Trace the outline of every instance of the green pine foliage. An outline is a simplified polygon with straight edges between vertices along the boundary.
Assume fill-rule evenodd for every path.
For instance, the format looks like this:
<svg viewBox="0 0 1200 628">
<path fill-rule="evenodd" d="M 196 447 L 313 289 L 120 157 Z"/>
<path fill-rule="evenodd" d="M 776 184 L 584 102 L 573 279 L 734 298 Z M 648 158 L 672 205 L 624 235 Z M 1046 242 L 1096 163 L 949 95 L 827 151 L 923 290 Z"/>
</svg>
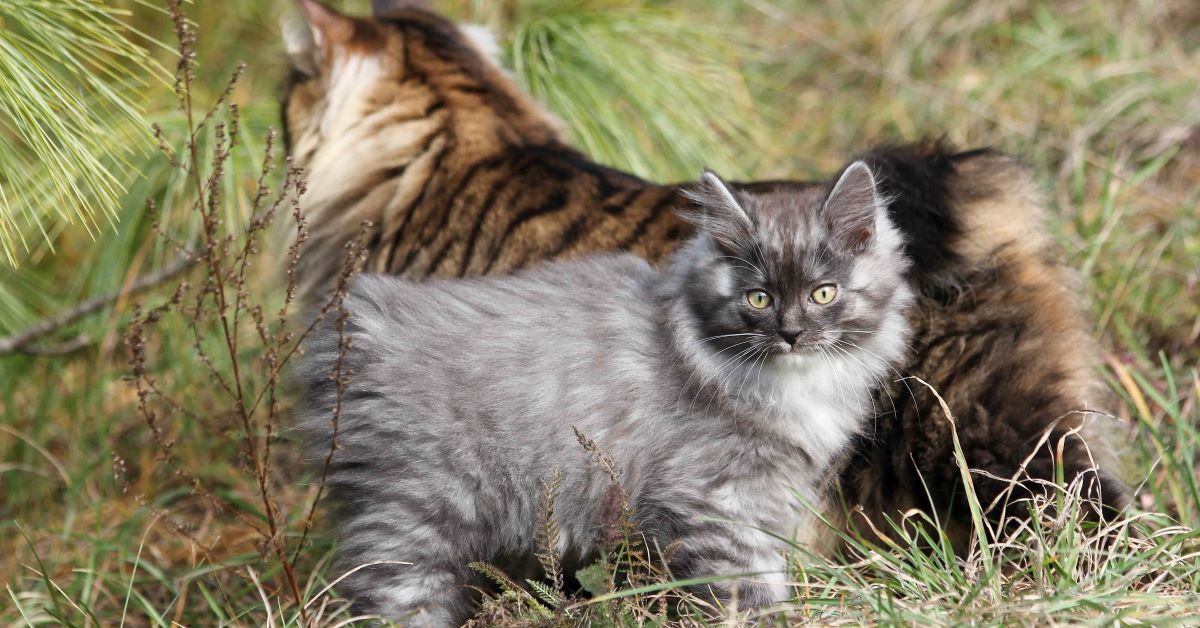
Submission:
<svg viewBox="0 0 1200 628">
<path fill-rule="evenodd" d="M 682 2 L 674 6 L 631 0 L 590 0 L 575 2 L 537 0 L 514 4 L 507 60 L 525 88 L 565 119 L 578 146 L 599 161 L 661 180 L 691 179 L 706 165 L 731 177 L 747 177 L 761 163 L 758 153 L 745 151 L 763 143 L 761 104 L 753 100 L 739 67 L 754 53 L 743 35 L 712 21 L 709 12 L 688 11 Z"/>
<path fill-rule="evenodd" d="M 0 257 L 11 266 L 43 246 L 50 245 L 63 227 L 78 226 L 94 236 L 118 215 L 120 204 L 132 177 L 127 173 L 132 155 L 145 150 L 148 137 L 139 97 L 152 82 L 159 88 L 165 75 L 133 37 L 123 20 L 128 14 L 98 0 L 57 1 L 11 0 L 0 4 Z"/>
</svg>

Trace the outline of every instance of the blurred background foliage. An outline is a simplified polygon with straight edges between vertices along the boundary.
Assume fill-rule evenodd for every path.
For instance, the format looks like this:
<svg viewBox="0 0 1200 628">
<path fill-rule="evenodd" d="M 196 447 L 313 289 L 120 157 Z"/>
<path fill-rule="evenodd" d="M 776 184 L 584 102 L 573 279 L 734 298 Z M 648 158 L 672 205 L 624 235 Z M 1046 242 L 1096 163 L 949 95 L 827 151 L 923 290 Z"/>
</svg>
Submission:
<svg viewBox="0 0 1200 628">
<path fill-rule="evenodd" d="M 1021 155 L 1037 170 L 1052 201 L 1053 230 L 1067 259 L 1082 273 L 1114 388 L 1127 401 L 1126 416 L 1143 429 L 1129 439 L 1138 455 L 1141 506 L 1175 512 L 1187 526 L 1200 526 L 1200 512 L 1176 503 L 1194 491 L 1200 318 L 1200 5 L 1192 0 L 1036 1 L 898 0 L 883 7 L 873 0 L 434 0 L 440 12 L 493 27 L 516 78 L 563 119 L 578 146 L 604 162 L 659 181 L 691 178 L 707 165 L 736 178 L 820 177 L 874 142 L 943 136 L 962 146 L 991 145 Z M 176 251 L 151 233 L 146 201 L 153 200 L 168 231 L 185 243 L 196 234 L 187 183 L 155 148 L 150 125 L 159 124 L 168 144 L 178 146 L 187 130 L 169 87 L 175 57 L 170 22 L 156 0 L 6 0 L 0 4 L 0 338 L 85 298 L 117 289 L 174 257 Z M 169 605 L 191 575 L 171 571 L 188 550 L 168 529 L 150 533 L 151 513 L 122 495 L 112 476 L 108 454 L 119 449 L 135 469 L 153 467 L 141 421 L 135 415 L 119 333 L 131 306 L 126 300 L 97 313 L 49 342 L 86 332 L 96 341 L 81 351 L 58 357 L 0 356 L 0 579 L 33 607 L 49 598 L 28 572 L 34 546 L 78 601 L 123 596 L 136 559 L 144 579 L 167 598 L 137 600 L 145 610 Z M 277 23 L 292 3 L 281 1 L 195 2 L 186 7 L 198 30 L 196 101 L 211 103 L 241 61 L 250 64 L 230 99 L 240 106 L 243 142 L 235 151 L 225 192 L 228 222 L 247 220 L 267 128 L 279 128 L 277 99 L 285 65 Z M 186 341 L 163 354 L 177 384 L 203 400 L 205 383 Z M 132 490 L 166 506 L 183 493 L 169 478 L 138 474 Z M 201 447 L 195 459 L 201 474 L 219 486 L 232 470 Z M 253 562 L 254 551 L 234 542 L 228 560 Z M 366 14 L 367 0 L 332 3 L 351 13 Z M 198 513 L 199 532 L 219 534 L 221 528 Z M 257 290 L 279 290 L 266 267 Z M 1163 455 L 1177 464 L 1152 465 Z M 18 521 L 30 539 L 14 533 Z"/>
</svg>

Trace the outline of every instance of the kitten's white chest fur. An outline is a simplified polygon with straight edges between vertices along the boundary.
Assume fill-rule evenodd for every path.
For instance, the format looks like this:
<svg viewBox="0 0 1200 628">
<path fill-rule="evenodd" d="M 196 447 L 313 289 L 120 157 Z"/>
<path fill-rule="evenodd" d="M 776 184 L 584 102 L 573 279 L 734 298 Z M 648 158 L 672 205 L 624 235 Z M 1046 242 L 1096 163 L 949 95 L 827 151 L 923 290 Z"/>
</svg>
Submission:
<svg viewBox="0 0 1200 628">
<path fill-rule="evenodd" d="M 769 369 L 772 378 L 773 390 L 783 414 L 779 432 L 790 442 L 808 452 L 818 466 L 823 466 L 839 454 L 862 425 L 865 418 L 872 408 L 872 387 L 879 377 L 876 359 L 850 354 L 806 354 L 795 356 L 785 356 Z"/>
</svg>

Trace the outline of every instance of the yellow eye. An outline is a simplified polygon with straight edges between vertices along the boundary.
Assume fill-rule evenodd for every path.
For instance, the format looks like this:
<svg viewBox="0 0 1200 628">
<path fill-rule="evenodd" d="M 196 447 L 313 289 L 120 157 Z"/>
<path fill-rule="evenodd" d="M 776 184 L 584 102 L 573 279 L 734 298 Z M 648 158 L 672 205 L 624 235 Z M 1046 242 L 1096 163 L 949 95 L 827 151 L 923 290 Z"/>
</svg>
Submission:
<svg viewBox="0 0 1200 628">
<path fill-rule="evenodd" d="M 757 309 L 763 309 L 769 306 L 771 302 L 771 297 L 767 292 L 760 290 L 752 290 L 747 293 L 747 300 L 751 306 Z"/>
<path fill-rule="evenodd" d="M 837 296 L 837 290 L 835 286 L 831 284 L 826 284 L 820 286 L 813 291 L 811 296 L 814 302 L 823 305 L 830 303 Z"/>
</svg>

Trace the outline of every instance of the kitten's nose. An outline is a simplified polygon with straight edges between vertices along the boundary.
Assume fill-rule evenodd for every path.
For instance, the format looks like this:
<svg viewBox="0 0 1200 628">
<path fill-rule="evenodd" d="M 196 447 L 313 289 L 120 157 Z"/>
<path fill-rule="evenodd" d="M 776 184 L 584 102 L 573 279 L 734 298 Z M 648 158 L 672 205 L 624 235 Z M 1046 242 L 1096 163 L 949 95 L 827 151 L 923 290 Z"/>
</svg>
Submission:
<svg viewBox="0 0 1200 628">
<path fill-rule="evenodd" d="M 779 333 L 783 340 L 790 345 L 794 345 L 799 337 L 804 331 L 800 329 L 788 330 L 784 330 L 780 329 Z"/>
</svg>

